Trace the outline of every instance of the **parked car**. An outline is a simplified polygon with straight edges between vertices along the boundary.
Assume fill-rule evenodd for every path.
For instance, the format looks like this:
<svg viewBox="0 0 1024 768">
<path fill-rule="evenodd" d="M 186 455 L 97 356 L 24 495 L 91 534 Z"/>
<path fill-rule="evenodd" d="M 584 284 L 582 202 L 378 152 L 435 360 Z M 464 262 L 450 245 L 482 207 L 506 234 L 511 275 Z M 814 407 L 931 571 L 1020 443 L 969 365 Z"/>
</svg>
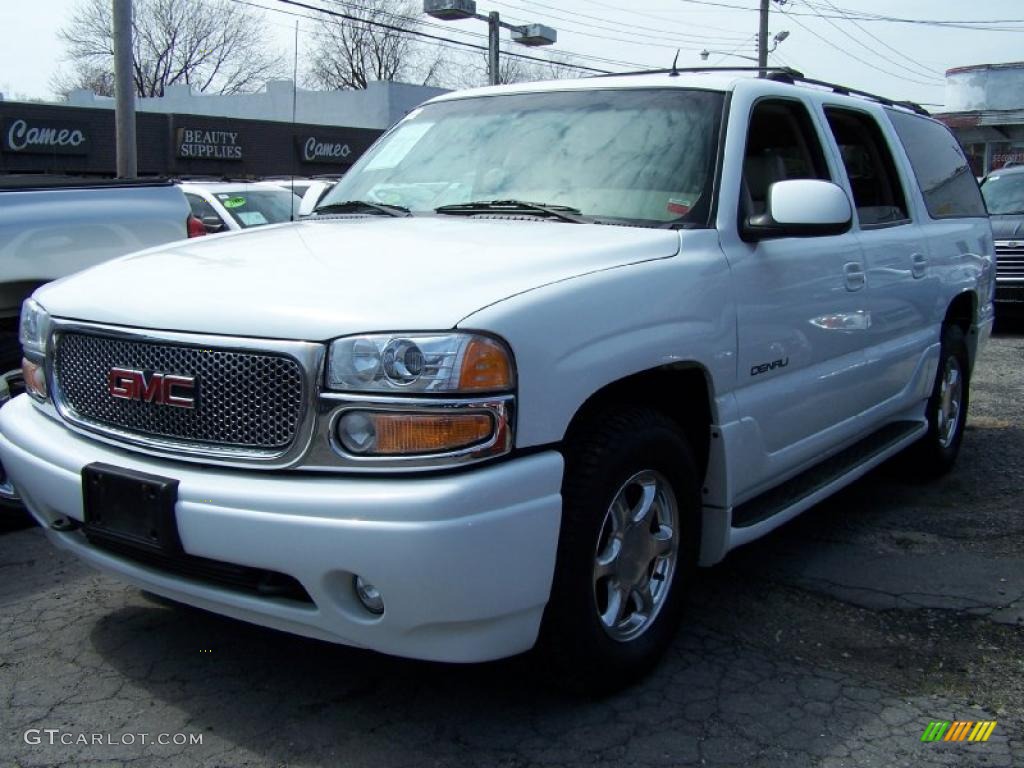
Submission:
<svg viewBox="0 0 1024 768">
<path fill-rule="evenodd" d="M 303 195 L 299 211 L 299 216 L 306 216 L 312 214 L 316 206 L 319 202 L 334 185 L 337 184 L 337 180 L 329 179 L 322 180 L 314 180 Z"/>
<path fill-rule="evenodd" d="M 983 181 L 981 188 L 991 219 L 997 257 L 997 281 L 995 302 L 1000 313 L 1019 312 L 1024 308 L 1024 166 L 1016 165 L 991 172 Z"/>
<path fill-rule="evenodd" d="M 423 659 L 470 663 L 517 654 L 539 644 L 561 673 L 603 688 L 633 679 L 652 665 L 670 641 L 695 571 L 784 523 L 902 451 L 922 475 L 949 471 L 961 447 L 973 364 L 992 326 L 995 270 L 990 220 L 959 145 L 944 125 L 908 107 L 805 84 L 799 77 L 664 73 L 506 86 L 440 96 L 414 111 L 380 139 L 302 222 L 162 249 L 100 267 L 36 292 L 21 318 L 30 392 L 0 410 L 0 455 L 27 504 L 56 544 L 146 590 L 230 616 L 312 637 Z"/>
<path fill-rule="evenodd" d="M 194 216 L 202 222 L 208 233 L 212 234 L 292 221 L 297 218 L 302 199 L 273 182 L 217 181 L 204 182 L 194 181 L 183 181 L 178 184 L 185 195 Z"/>
<path fill-rule="evenodd" d="M 122 181 L 29 175 L 0 175 L 0 380 L 0 406 L 9 394 L 22 392 L 21 351 L 17 336 L 17 320 L 23 301 L 40 285 L 101 262 L 145 248 L 186 238 L 188 208 L 180 191 L 167 181 Z M 3 469 L 0 465 L 0 503 L 16 501 Z"/>
</svg>

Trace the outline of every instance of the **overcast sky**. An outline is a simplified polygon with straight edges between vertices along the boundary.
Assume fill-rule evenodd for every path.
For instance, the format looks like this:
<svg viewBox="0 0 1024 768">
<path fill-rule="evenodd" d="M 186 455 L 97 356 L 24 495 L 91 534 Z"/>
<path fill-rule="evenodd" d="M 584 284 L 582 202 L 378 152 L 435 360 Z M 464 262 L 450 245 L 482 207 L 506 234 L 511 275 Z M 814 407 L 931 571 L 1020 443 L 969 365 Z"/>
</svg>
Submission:
<svg viewBox="0 0 1024 768">
<path fill-rule="evenodd" d="M 790 33 L 770 61 L 793 66 L 811 76 L 902 99 L 907 98 L 934 106 L 943 104 L 943 72 L 950 67 L 1024 59 L 1024 2 L 1019 0 L 789 0 L 780 8 L 774 4 L 769 31 Z M 744 65 L 744 59 L 722 54 L 756 55 L 757 0 L 638 0 L 617 3 L 613 0 L 478 0 L 479 11 L 498 10 L 509 23 L 540 22 L 558 30 L 558 50 L 623 62 L 619 65 L 581 57 L 573 61 L 604 69 L 626 69 L 630 67 L 667 67 L 680 47 L 679 66 L 701 65 L 700 50 L 711 49 L 710 63 Z M 0 90 L 6 98 L 54 98 L 50 81 L 64 54 L 56 33 L 80 0 L 46 0 L 30 3 L 1 0 L 0 5 Z M 308 13 L 272 0 L 246 0 L 278 11 L 262 11 L 270 37 L 291 56 L 295 17 L 281 11 Z M 925 20 L 1000 20 L 994 26 L 1015 31 L 985 31 L 843 18 L 839 11 Z M 425 30 L 478 44 L 486 26 L 473 20 L 446 24 L 429 20 L 435 26 Z M 300 19 L 300 59 L 313 22 Z M 502 41 L 510 49 L 536 55 L 538 49 L 530 50 Z M 307 0 L 310 4 L 329 6 L 338 0 Z"/>
</svg>

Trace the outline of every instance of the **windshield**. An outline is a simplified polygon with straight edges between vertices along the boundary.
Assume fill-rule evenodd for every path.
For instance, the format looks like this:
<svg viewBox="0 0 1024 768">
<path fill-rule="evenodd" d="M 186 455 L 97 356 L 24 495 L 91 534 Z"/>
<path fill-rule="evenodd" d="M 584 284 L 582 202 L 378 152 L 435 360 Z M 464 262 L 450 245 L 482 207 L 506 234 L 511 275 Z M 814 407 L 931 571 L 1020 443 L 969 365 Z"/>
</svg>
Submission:
<svg viewBox="0 0 1024 768">
<path fill-rule="evenodd" d="M 461 99 L 429 105 L 413 112 L 378 141 L 323 199 L 319 206 L 357 200 L 401 206 L 415 213 L 431 212 L 441 206 L 496 200 L 515 200 L 574 208 L 586 216 L 643 224 L 675 222 L 706 227 L 723 99 L 722 93 L 674 88 L 651 90 L 597 90 L 519 94 Z"/>
<path fill-rule="evenodd" d="M 215 196 L 231 217 L 243 228 L 291 221 L 293 217 L 297 217 L 302 199 L 284 189 L 269 189 L 249 190 L 243 189 L 238 191 L 224 192 L 217 192 Z"/>
<path fill-rule="evenodd" d="M 989 175 L 981 187 L 981 189 L 989 214 L 1024 214 L 1024 173 L 1014 173 L 1000 174 Z"/>
</svg>

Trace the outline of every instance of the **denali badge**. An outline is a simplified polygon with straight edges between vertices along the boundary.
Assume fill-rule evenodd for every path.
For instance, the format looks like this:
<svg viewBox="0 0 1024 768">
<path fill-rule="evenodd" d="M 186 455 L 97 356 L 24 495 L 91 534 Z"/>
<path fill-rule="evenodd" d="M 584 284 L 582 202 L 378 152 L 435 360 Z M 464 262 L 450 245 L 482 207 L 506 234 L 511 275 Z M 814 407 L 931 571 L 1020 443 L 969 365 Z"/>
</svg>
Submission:
<svg viewBox="0 0 1024 768">
<path fill-rule="evenodd" d="M 112 397 L 130 400 L 137 400 L 190 409 L 195 407 L 195 377 L 158 373 L 154 372 L 148 376 L 142 371 L 115 367 L 110 370 L 108 377 L 108 392 Z"/>
</svg>

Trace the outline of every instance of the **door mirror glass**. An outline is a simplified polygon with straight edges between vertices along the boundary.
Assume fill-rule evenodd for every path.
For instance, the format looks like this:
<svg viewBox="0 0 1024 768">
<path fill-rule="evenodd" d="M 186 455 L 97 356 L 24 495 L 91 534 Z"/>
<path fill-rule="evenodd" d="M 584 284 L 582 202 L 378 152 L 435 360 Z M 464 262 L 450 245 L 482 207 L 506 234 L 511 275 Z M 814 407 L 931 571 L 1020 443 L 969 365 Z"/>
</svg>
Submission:
<svg viewBox="0 0 1024 768">
<path fill-rule="evenodd" d="M 765 212 L 749 216 L 743 223 L 741 234 L 744 240 L 749 241 L 771 238 L 834 235 L 846 232 L 851 228 L 852 210 L 847 194 L 833 182 L 810 179 L 794 179 L 775 182 L 768 189 Z"/>
<path fill-rule="evenodd" d="M 224 228 L 224 223 L 218 216 L 213 215 L 202 216 L 201 220 L 204 226 L 209 233 L 216 233 L 222 231 Z"/>
</svg>

